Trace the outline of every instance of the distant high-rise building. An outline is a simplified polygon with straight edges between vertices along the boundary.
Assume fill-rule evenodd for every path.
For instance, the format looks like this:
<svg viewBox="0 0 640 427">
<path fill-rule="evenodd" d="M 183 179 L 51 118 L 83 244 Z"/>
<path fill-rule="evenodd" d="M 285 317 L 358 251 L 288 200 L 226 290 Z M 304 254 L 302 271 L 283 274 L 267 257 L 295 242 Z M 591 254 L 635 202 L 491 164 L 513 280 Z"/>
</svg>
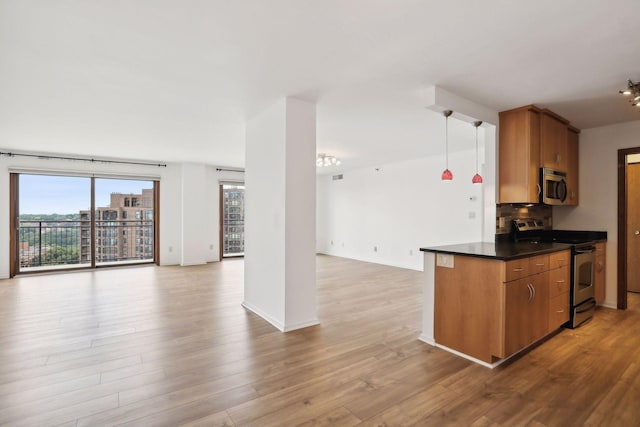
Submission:
<svg viewBox="0 0 640 427">
<path fill-rule="evenodd" d="M 223 185 L 223 192 L 222 218 L 223 236 L 223 245 L 222 252 L 223 256 L 243 255 L 244 251 L 244 186 L 240 185 Z"/>
<path fill-rule="evenodd" d="M 141 194 L 133 194 L 111 193 L 109 207 L 96 207 L 95 226 L 95 245 L 96 251 L 95 258 L 96 262 L 108 262 L 134 260 L 152 260 L 154 256 L 154 198 L 152 189 L 143 189 Z M 81 231 L 80 248 L 81 262 L 91 262 L 91 213 L 87 210 L 80 211 Z"/>
</svg>

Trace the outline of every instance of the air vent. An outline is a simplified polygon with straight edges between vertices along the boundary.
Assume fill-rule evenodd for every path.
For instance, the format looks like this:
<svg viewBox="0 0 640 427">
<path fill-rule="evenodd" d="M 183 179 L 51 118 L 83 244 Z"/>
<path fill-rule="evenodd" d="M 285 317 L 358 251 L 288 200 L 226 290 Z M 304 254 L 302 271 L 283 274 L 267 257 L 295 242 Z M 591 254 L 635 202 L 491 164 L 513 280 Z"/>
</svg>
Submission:
<svg viewBox="0 0 640 427">
<path fill-rule="evenodd" d="M 343 178 L 343 174 L 339 174 L 337 175 L 333 175 L 332 178 L 334 181 L 338 180 L 342 180 Z"/>
</svg>

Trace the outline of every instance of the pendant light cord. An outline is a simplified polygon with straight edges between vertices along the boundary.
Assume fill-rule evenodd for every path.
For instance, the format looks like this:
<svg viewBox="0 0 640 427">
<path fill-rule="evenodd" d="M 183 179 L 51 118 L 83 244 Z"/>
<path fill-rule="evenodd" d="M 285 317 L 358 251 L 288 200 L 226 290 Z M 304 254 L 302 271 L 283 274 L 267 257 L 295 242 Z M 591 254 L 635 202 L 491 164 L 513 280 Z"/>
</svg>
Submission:
<svg viewBox="0 0 640 427">
<path fill-rule="evenodd" d="M 446 169 L 448 169 L 448 120 L 449 116 L 447 114 L 445 122 L 445 134 L 446 148 Z"/>
<path fill-rule="evenodd" d="M 477 174 L 479 170 L 479 166 L 478 147 L 478 127 L 476 126 L 476 139 L 475 143 L 476 157 L 476 174 Z"/>
</svg>

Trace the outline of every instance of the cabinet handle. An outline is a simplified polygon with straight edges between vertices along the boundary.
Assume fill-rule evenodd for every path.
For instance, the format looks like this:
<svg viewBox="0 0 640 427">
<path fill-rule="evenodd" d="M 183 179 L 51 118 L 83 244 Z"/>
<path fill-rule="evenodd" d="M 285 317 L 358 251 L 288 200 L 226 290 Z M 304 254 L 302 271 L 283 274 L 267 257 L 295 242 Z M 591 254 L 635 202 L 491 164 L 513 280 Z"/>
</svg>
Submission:
<svg viewBox="0 0 640 427">
<path fill-rule="evenodd" d="M 528 302 L 532 302 L 531 301 L 533 298 L 533 293 L 532 286 L 531 284 L 527 284 L 528 289 L 529 291 L 529 295 Z"/>
<path fill-rule="evenodd" d="M 543 267 L 546 265 L 543 263 L 537 263 L 536 266 L 539 267 Z"/>
<path fill-rule="evenodd" d="M 522 272 L 523 270 L 523 268 L 516 268 L 512 270 L 515 272 Z"/>
<path fill-rule="evenodd" d="M 559 313 L 563 313 L 565 311 L 563 310 L 558 310 L 555 312 Z"/>
<path fill-rule="evenodd" d="M 536 291 L 534 285 L 531 284 L 531 287 L 533 291 L 533 298 L 531 299 L 535 299 L 536 293 Z"/>
<path fill-rule="evenodd" d="M 541 192 L 542 192 L 540 184 L 536 184 L 537 188 L 537 196 L 540 196 Z"/>
<path fill-rule="evenodd" d="M 560 153 L 556 153 L 556 163 L 559 164 L 561 160 L 561 156 Z"/>
<path fill-rule="evenodd" d="M 557 282 L 558 284 L 563 283 L 566 281 L 564 280 L 557 280 Z"/>
</svg>

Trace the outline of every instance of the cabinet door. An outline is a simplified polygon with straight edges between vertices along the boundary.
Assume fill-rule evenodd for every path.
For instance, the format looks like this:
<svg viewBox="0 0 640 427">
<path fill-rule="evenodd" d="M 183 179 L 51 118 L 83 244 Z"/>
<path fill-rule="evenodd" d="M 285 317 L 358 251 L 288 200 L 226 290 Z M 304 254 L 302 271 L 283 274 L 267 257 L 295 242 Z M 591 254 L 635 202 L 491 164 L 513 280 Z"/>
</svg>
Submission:
<svg viewBox="0 0 640 427">
<path fill-rule="evenodd" d="M 550 299 L 549 304 L 549 333 L 559 328 L 563 324 L 569 321 L 570 316 L 569 312 L 570 308 L 569 292 L 565 292 Z"/>
<path fill-rule="evenodd" d="M 505 339 L 504 348 L 506 357 L 526 347 L 545 335 L 548 330 L 548 272 L 542 273 L 505 283 Z"/>
<path fill-rule="evenodd" d="M 598 243 L 596 245 L 595 269 L 594 290 L 596 303 L 601 304 L 605 301 L 606 279 L 606 243 Z"/>
<path fill-rule="evenodd" d="M 578 205 L 579 172 L 579 132 L 576 128 L 568 127 L 568 152 L 567 171 L 566 169 L 567 176 L 566 180 L 567 184 L 567 196 L 566 205 Z"/>
<path fill-rule="evenodd" d="M 559 120 L 557 116 L 551 114 L 543 111 L 540 120 L 540 158 L 541 162 L 540 166 L 564 172 L 566 172 L 568 167 L 567 156 L 568 158 L 567 123 Z"/>
<path fill-rule="evenodd" d="M 549 282 L 549 297 L 553 298 L 558 295 L 566 293 L 570 291 L 570 272 L 569 267 L 565 266 L 560 268 L 556 269 L 550 271 Z"/>
<path fill-rule="evenodd" d="M 539 183 L 540 151 L 540 118 L 539 109 L 532 105 L 500 113 L 499 140 L 499 203 L 539 203 L 540 188 Z"/>
</svg>

